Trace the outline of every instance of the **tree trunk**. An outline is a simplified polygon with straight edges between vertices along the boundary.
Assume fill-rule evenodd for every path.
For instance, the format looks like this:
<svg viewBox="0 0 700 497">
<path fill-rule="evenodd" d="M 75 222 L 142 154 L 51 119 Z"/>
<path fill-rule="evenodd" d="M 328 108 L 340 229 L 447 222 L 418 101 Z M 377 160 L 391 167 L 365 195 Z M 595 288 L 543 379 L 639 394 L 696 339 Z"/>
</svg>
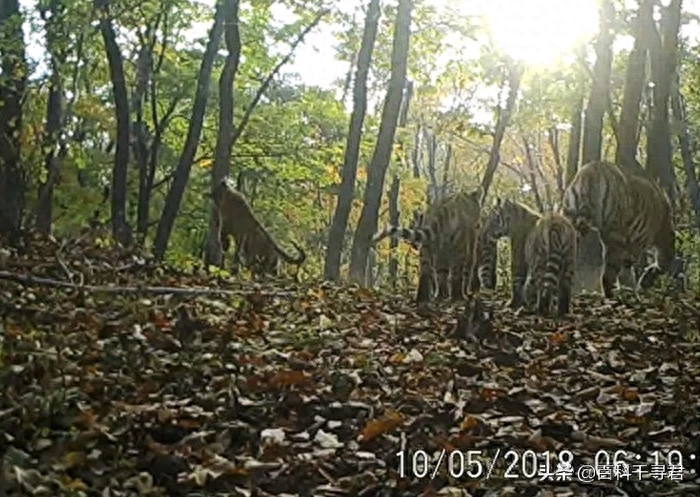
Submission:
<svg viewBox="0 0 700 497">
<path fill-rule="evenodd" d="M 391 155 L 398 117 L 405 87 L 410 36 L 411 14 L 414 0 L 399 0 L 395 25 L 391 64 L 391 74 L 382 114 L 377 143 L 369 167 L 362 211 L 354 237 L 351 255 L 350 276 L 351 281 L 362 283 L 372 236 L 377 228 L 379 210 L 386 171 Z"/>
<path fill-rule="evenodd" d="M 399 205 L 400 179 L 398 175 L 394 175 L 389 194 L 389 211 L 390 223 L 394 226 L 398 226 L 400 221 Z M 398 262 L 395 251 L 398 245 L 398 241 L 395 236 L 390 238 L 390 247 L 389 276 L 392 289 L 396 290 L 398 270 Z"/>
<path fill-rule="evenodd" d="M 45 21 L 47 36 L 47 48 L 50 55 L 50 62 L 51 74 L 49 80 L 49 90 L 47 102 L 46 122 L 43 139 L 44 163 L 46 179 L 39 185 L 36 214 L 36 228 L 38 232 L 46 234 L 51 233 L 52 225 L 52 212 L 54 187 L 57 179 L 59 164 L 57 153 L 58 139 L 63 118 L 62 111 L 63 90 L 61 80 L 60 71 L 66 60 L 66 51 L 60 39 L 64 25 L 64 6 L 62 0 L 51 0 L 47 8 L 40 8 L 41 17 Z"/>
<path fill-rule="evenodd" d="M 412 149 L 411 160 L 413 178 L 418 179 L 420 178 L 421 160 L 422 134 L 422 128 L 420 124 L 416 124 L 416 130 L 414 136 L 413 151 Z"/>
<path fill-rule="evenodd" d="M 448 144 L 445 151 L 445 157 L 443 171 L 441 188 L 442 188 L 441 196 L 443 197 L 447 195 L 449 180 L 450 169 L 452 160 L 453 152 L 451 144 Z"/>
<path fill-rule="evenodd" d="M 428 204 L 433 203 L 440 198 L 440 187 L 437 178 L 437 168 L 436 168 L 438 144 L 436 135 L 431 131 L 426 128 L 424 130 L 424 134 L 427 146 L 428 157 L 427 164 L 428 181 L 427 190 L 427 194 Z"/>
<path fill-rule="evenodd" d="M 358 57 L 357 69 L 354 80 L 353 95 L 353 109 L 350 122 L 343 166 L 341 173 L 342 177 L 335 211 L 329 232 L 328 247 L 325 260 L 324 275 L 325 279 L 335 281 L 339 280 L 342 250 L 353 199 L 363 124 L 367 108 L 367 80 L 378 28 L 378 23 L 380 15 L 380 5 L 379 0 L 371 0 L 368 7 L 363 36 Z"/>
<path fill-rule="evenodd" d="M 686 175 L 686 186 L 693 209 L 698 230 L 700 231 L 700 189 L 693 159 L 691 139 L 685 115 L 684 103 L 678 85 L 672 93 L 671 100 L 672 110 L 675 118 L 678 123 L 678 141 L 684 168 Z"/>
<path fill-rule="evenodd" d="M 500 149 L 503 138 L 511 116 L 514 110 L 518 92 L 524 68 L 520 65 L 513 66 L 512 63 L 508 69 L 509 91 L 505 109 L 498 107 L 497 112 L 498 116 L 489 158 L 484 176 L 481 184 L 484 191 L 484 198 L 486 198 L 497 167 L 500 161 Z"/>
<path fill-rule="evenodd" d="M 611 0 L 602 0 L 600 15 L 600 29 L 596 46 L 596 60 L 593 70 L 593 79 L 591 91 L 586 110 L 584 119 L 582 164 L 601 159 L 602 147 L 602 141 L 603 121 L 609 98 L 612 62 L 612 45 L 614 37 L 613 26 L 615 11 Z"/>
<path fill-rule="evenodd" d="M 112 173 L 111 196 L 111 210 L 112 232 L 115 239 L 123 245 L 128 246 L 131 242 L 131 229 L 126 220 L 127 176 L 129 161 L 130 133 L 129 110 L 129 102 L 124 71 L 123 58 L 116 40 L 116 35 L 109 11 L 109 0 L 94 0 L 94 5 L 99 17 L 99 27 L 105 45 L 114 97 L 117 131 L 116 148 Z"/>
<path fill-rule="evenodd" d="M 348 70 L 345 77 L 344 81 L 342 94 L 341 101 L 344 105 L 346 103 L 347 95 L 349 91 L 352 82 L 353 70 L 356 66 L 358 57 L 358 53 L 355 53 L 352 58 L 349 64 Z M 355 29 L 356 25 L 353 19 L 352 28 L 350 29 Z"/>
<path fill-rule="evenodd" d="M 553 158 L 556 169 L 557 200 L 557 202 L 561 199 L 564 191 L 564 170 L 562 165 L 559 144 L 559 133 L 556 127 L 551 127 L 548 131 L 548 142 L 553 154 Z"/>
<path fill-rule="evenodd" d="M 18 0 L 3 0 L 0 4 L 0 65 L 2 76 L 0 80 L 0 235 L 10 244 L 17 244 L 23 216 L 26 189 L 25 176 L 21 161 L 20 140 L 23 121 L 22 102 L 25 94 L 28 70 L 25 55 L 25 47 L 22 27 L 23 19 Z"/>
<path fill-rule="evenodd" d="M 146 25 L 145 34 L 139 32 L 140 44 L 139 54 L 136 61 L 136 80 L 132 95 L 131 103 L 132 107 L 131 111 L 134 117 L 132 143 L 132 149 L 139 173 L 139 184 L 137 206 L 137 239 L 140 244 L 144 242 L 147 232 L 150 194 L 148 182 L 150 169 L 148 138 L 148 130 L 143 118 L 143 110 L 153 72 L 153 52 L 156 39 L 156 32 L 162 15 L 162 11 L 153 24 Z"/>
<path fill-rule="evenodd" d="M 228 52 L 219 81 L 219 92 L 220 96 L 219 109 L 219 126 L 215 150 L 215 160 L 212 170 L 211 191 L 213 195 L 215 189 L 228 174 L 231 155 L 234 130 L 233 118 L 234 114 L 234 83 L 240 61 L 241 45 L 239 27 L 239 0 L 223 0 L 225 14 L 225 41 Z M 213 265 L 221 267 L 223 263 L 219 224 L 219 213 L 212 209 L 210 216 L 205 263 L 206 267 Z"/>
<path fill-rule="evenodd" d="M 545 208 L 539 191 L 539 186 L 537 181 L 536 168 L 534 161 L 534 157 L 532 155 L 530 143 L 525 135 L 523 135 L 522 140 L 525 152 L 526 163 L 527 163 L 529 173 L 528 174 L 529 180 L 535 197 L 535 201 L 539 212 L 544 212 Z"/>
<path fill-rule="evenodd" d="M 622 108 L 619 123 L 619 139 L 616 152 L 616 164 L 636 164 L 637 147 L 638 143 L 639 109 L 645 82 L 647 46 L 644 37 L 645 26 L 653 20 L 653 0 L 641 0 L 634 26 L 634 35 L 635 39 L 633 47 L 629 55 L 626 75 Z"/>
<path fill-rule="evenodd" d="M 661 34 L 657 32 L 655 26 L 649 28 L 649 38 L 652 42 L 650 53 L 652 78 L 654 84 L 653 91 L 653 102 L 651 123 L 647 143 L 647 161 L 646 168 L 649 173 L 658 178 L 675 206 L 676 199 L 675 176 L 671 160 L 672 151 L 669 127 L 669 101 L 672 82 L 676 72 L 678 39 L 681 13 L 681 0 L 671 0 L 670 5 L 663 9 L 663 14 L 661 20 Z"/>
<path fill-rule="evenodd" d="M 170 236 L 183 194 L 188 181 L 192 163 L 198 147 L 208 96 L 212 69 L 224 26 L 225 4 L 223 0 L 218 0 L 213 24 L 211 28 L 208 42 L 202 60 L 198 76 L 193 108 L 185 144 L 176 169 L 171 186 L 168 192 L 156 233 L 154 244 L 154 256 L 157 261 L 162 261 L 166 251 Z"/>
<path fill-rule="evenodd" d="M 565 183 L 565 188 L 570 183 L 578 170 L 579 159 L 581 144 L 582 118 L 583 106 L 583 98 L 579 97 L 577 103 L 574 107 L 571 117 L 571 129 L 568 147 Z"/>
</svg>

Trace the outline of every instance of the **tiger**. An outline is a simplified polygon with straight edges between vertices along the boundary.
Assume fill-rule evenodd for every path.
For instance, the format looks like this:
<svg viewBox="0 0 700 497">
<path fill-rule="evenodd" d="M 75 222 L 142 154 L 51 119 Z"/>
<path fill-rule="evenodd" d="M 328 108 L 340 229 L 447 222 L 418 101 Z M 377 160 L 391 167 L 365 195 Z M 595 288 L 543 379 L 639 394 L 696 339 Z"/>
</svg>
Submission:
<svg viewBox="0 0 700 497">
<path fill-rule="evenodd" d="M 528 234 L 525 246 L 525 257 L 527 268 L 527 278 L 523 288 L 523 298 L 528 305 L 535 304 L 538 313 L 542 315 L 548 315 L 551 307 L 553 298 L 557 296 L 557 311 L 560 317 L 570 312 L 572 286 L 576 262 L 578 233 L 569 219 L 561 214 L 552 212 L 542 215 Z"/>
<path fill-rule="evenodd" d="M 453 196 L 445 197 L 431 204 L 423 215 L 415 218 L 421 223 L 413 228 L 389 225 L 381 232 L 376 234 L 371 241 L 375 244 L 388 236 L 396 236 L 420 248 L 420 270 L 419 281 L 415 299 L 418 304 L 428 302 L 436 286 L 438 299 L 444 299 L 451 296 L 453 300 L 458 300 L 466 296 L 472 285 L 477 236 L 479 228 L 484 189 L 481 187 L 473 191 L 462 191 Z"/>
<path fill-rule="evenodd" d="M 236 246 L 236 251 L 234 257 L 236 263 L 241 263 L 250 269 L 254 276 L 263 275 L 273 275 L 277 273 L 280 259 L 288 263 L 299 266 L 305 262 L 306 255 L 303 249 L 296 243 L 291 241 L 298 253 L 296 257 L 282 249 L 252 211 L 243 194 L 229 185 L 225 178 L 217 187 L 213 194 L 213 198 L 219 220 L 219 237 L 224 257 L 230 248 L 230 237 L 233 236 Z"/>
<path fill-rule="evenodd" d="M 497 239 L 488 236 L 485 230 L 482 230 L 479 235 L 477 253 L 477 275 L 476 282 L 480 289 L 489 290 L 494 290 L 496 287 L 498 255 Z"/>
<path fill-rule="evenodd" d="M 612 164 L 600 161 L 592 161 L 581 167 L 563 194 L 562 213 L 569 218 L 582 236 L 592 229 L 598 230 L 605 249 L 605 265 L 601 279 L 602 290 L 606 298 L 612 298 L 614 285 L 622 268 L 640 260 L 647 250 L 654 250 L 654 263 L 647 266 L 636 284 L 638 288 L 648 288 L 660 273 L 668 271 L 675 256 L 675 234 L 671 203 L 664 189 L 654 180 Z"/>
<path fill-rule="evenodd" d="M 523 303 L 522 289 L 527 276 L 527 268 L 525 254 L 525 247 L 527 238 L 530 231 L 540 219 L 541 215 L 526 205 L 507 199 L 503 200 L 497 198 L 495 206 L 486 218 L 482 234 L 485 241 L 481 246 L 482 248 L 479 257 L 480 264 L 479 273 L 482 277 L 488 272 L 493 270 L 489 265 L 494 258 L 488 255 L 489 245 L 495 244 L 499 238 L 507 236 L 511 239 L 511 267 L 512 285 L 511 298 L 509 304 L 512 308 L 520 307 Z M 487 278 L 485 283 L 490 284 Z"/>
</svg>

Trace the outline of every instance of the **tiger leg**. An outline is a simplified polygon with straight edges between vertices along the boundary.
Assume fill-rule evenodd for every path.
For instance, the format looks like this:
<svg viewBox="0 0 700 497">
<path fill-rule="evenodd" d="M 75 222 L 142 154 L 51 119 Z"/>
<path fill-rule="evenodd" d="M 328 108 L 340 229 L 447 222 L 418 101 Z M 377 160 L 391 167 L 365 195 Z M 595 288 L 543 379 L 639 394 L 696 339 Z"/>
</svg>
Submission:
<svg viewBox="0 0 700 497">
<path fill-rule="evenodd" d="M 606 298 L 612 298 L 614 286 L 616 282 L 625 258 L 625 253 L 621 248 L 613 244 L 608 245 L 606 244 L 605 268 L 602 277 L 602 287 L 603 293 Z"/>
<path fill-rule="evenodd" d="M 551 299 L 551 294 L 550 289 L 546 287 L 541 287 L 538 292 L 537 305 L 537 313 L 543 316 L 548 316 L 549 314 Z"/>
<path fill-rule="evenodd" d="M 560 278 L 559 284 L 557 304 L 557 311 L 559 316 L 567 315 L 570 311 L 573 276 L 573 264 L 567 267 Z"/>
<path fill-rule="evenodd" d="M 467 260 L 466 253 L 455 258 L 451 271 L 451 299 L 454 301 L 462 300 L 464 298 L 465 292 L 464 294 L 465 276 L 468 278 L 468 272 L 466 275 Z"/>
<path fill-rule="evenodd" d="M 509 305 L 512 308 L 517 308 L 523 305 L 523 289 L 527 276 L 527 265 L 525 257 L 525 240 L 520 240 L 512 239 L 511 260 L 512 288 L 512 293 Z"/>
<path fill-rule="evenodd" d="M 546 253 L 542 253 L 539 258 L 540 265 L 534 269 L 536 274 L 537 302 L 537 313 L 543 316 L 548 316 L 551 308 L 552 292 L 553 287 L 551 279 L 553 277 L 547 272 L 550 270 L 549 265 L 550 262 Z"/>
<path fill-rule="evenodd" d="M 464 299 L 464 286 L 465 282 L 464 277 L 464 272 L 465 262 L 463 259 L 461 262 L 453 265 L 450 284 L 451 288 L 451 301 L 458 301 Z"/>
<path fill-rule="evenodd" d="M 420 253 L 420 273 L 416 297 L 416 303 L 425 303 L 430 299 L 433 286 L 433 270 L 432 257 L 430 251 L 426 248 L 422 246 Z"/>
<path fill-rule="evenodd" d="M 567 255 L 563 258 L 563 266 L 559 282 L 559 286 L 557 306 L 558 315 L 561 316 L 568 314 L 570 312 L 571 302 L 571 296 L 573 284 L 576 260 L 576 245 L 574 244 Z"/>
<path fill-rule="evenodd" d="M 462 285 L 463 289 L 463 294 L 466 300 L 471 293 L 475 293 L 479 291 L 478 264 L 478 244 L 475 237 L 467 242 L 466 259 L 463 268 L 463 281 Z"/>
<path fill-rule="evenodd" d="M 675 234 L 670 228 L 664 227 L 657 235 L 654 240 L 654 245 L 656 249 L 656 255 L 654 264 L 647 265 L 637 283 L 637 287 L 644 289 L 650 288 L 661 274 L 666 273 L 670 273 L 670 269 L 675 258 Z"/>
<path fill-rule="evenodd" d="M 437 291 L 437 299 L 440 300 L 449 298 L 449 275 L 452 264 L 450 255 L 448 250 L 445 250 L 445 246 L 441 244 L 437 251 L 436 257 Z"/>
<path fill-rule="evenodd" d="M 524 302 L 528 309 L 532 308 L 533 306 L 537 306 L 538 293 L 537 287 L 534 281 L 534 275 L 528 275 L 528 276 L 523 287 Z"/>
<path fill-rule="evenodd" d="M 474 278 L 476 281 L 477 290 L 479 287 L 490 290 L 494 290 L 496 285 L 495 276 L 496 278 L 497 245 L 495 242 L 486 240 L 483 237 L 480 241 L 480 245 L 477 260 L 475 265 L 477 273 Z"/>
</svg>

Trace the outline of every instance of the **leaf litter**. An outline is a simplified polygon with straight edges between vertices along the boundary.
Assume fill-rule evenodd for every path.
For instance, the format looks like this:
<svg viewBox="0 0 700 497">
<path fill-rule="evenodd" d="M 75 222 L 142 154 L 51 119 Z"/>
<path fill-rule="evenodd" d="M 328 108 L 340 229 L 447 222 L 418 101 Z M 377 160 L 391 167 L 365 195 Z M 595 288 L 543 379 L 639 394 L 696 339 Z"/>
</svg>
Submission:
<svg viewBox="0 0 700 497">
<path fill-rule="evenodd" d="M 606 300 L 592 294 L 577 297 L 571 317 L 549 320 L 507 308 L 504 299 L 482 297 L 467 308 L 444 306 L 418 310 L 409 299 L 329 283 L 294 284 L 280 280 L 258 283 L 225 280 L 154 265 L 136 253 L 117 248 L 97 250 L 82 240 L 61 243 L 37 239 L 29 253 L 11 257 L 0 277 L 0 382 L 4 389 L 0 401 L 0 495 L 175 496 L 532 496 L 698 496 L 700 443 L 700 297 L 648 294 L 639 298 Z M 579 481 L 541 480 L 523 460 L 525 452 L 558 454 L 562 449 L 573 453 L 573 467 L 594 463 L 595 454 L 623 451 L 652 465 L 653 451 L 682 453 L 684 472 L 676 479 L 649 475 Z M 447 465 L 448 454 L 480 451 L 481 473 L 473 477 L 476 466 Z M 117 285 L 134 291 L 99 291 Z M 497 450 L 502 456 L 485 476 Z M 227 292 L 188 292 L 193 287 Z M 428 458 L 427 469 L 411 461 Z M 172 295 L 165 287 L 177 287 L 183 291 Z M 46 279 L 68 285 L 46 285 Z M 519 461 L 508 471 L 516 453 Z"/>
</svg>

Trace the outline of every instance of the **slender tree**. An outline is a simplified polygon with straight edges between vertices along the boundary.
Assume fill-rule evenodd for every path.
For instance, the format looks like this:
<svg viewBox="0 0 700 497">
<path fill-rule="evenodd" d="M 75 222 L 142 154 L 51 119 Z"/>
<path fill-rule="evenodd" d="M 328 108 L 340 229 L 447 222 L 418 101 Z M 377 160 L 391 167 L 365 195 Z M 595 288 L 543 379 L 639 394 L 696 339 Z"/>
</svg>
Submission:
<svg viewBox="0 0 700 497">
<path fill-rule="evenodd" d="M 363 123 L 367 107 L 367 80 L 378 28 L 378 23 L 380 15 L 380 7 L 379 0 L 371 0 L 367 10 L 364 32 L 357 58 L 357 69 L 354 80 L 353 97 L 353 108 L 350 122 L 343 166 L 341 173 L 341 183 L 334 215 L 330 228 L 324 268 L 324 277 L 329 280 L 338 280 L 340 273 L 341 256 L 354 193 Z"/>
<path fill-rule="evenodd" d="M 395 24 L 391 63 L 391 73 L 381 118 L 379 133 L 373 156 L 368 168 L 367 181 L 364 197 L 363 207 L 353 241 L 350 268 L 350 280 L 364 284 L 365 270 L 372 237 L 377 228 L 379 211 L 386 172 L 392 152 L 395 133 L 406 81 L 408 50 L 409 50 L 411 17 L 413 6 L 413 0 L 399 0 Z"/>
</svg>

